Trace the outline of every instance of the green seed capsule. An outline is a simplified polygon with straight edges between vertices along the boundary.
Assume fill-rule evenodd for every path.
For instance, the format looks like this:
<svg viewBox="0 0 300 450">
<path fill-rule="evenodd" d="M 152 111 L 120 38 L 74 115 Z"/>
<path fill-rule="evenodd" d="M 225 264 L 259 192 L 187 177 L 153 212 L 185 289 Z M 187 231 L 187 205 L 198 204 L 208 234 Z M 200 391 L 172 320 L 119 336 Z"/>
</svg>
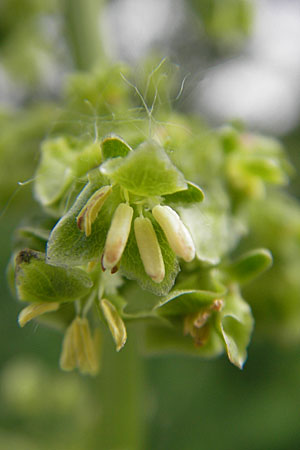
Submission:
<svg viewBox="0 0 300 450">
<path fill-rule="evenodd" d="M 189 232 L 185 226 L 176 212 L 171 208 L 166 206 L 156 205 L 152 210 L 152 214 L 163 230 L 166 237 L 171 248 L 177 256 L 182 258 L 186 261 L 189 262 L 193 260 L 195 256 L 195 247 L 191 236 Z"/>
<path fill-rule="evenodd" d="M 152 279 L 154 282 L 159 283 L 164 279 L 165 273 L 165 268 L 163 259 L 160 247 L 157 238 L 155 231 L 151 222 L 148 218 L 139 217 L 134 220 L 134 230 L 140 256 L 142 260 L 145 271 Z"/>
<path fill-rule="evenodd" d="M 104 269 L 113 269 L 117 265 L 121 258 L 125 248 L 129 236 L 131 225 L 133 213 L 133 208 L 128 205 L 124 203 L 120 203 L 115 212 L 107 235 L 102 263 Z"/>
</svg>

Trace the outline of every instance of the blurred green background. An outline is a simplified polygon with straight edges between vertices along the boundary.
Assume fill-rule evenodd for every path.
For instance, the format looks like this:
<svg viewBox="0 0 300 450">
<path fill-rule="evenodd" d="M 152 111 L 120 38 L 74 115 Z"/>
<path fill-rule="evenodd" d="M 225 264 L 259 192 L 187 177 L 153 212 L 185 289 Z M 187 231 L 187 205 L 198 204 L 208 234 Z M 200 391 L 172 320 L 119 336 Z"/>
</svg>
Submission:
<svg viewBox="0 0 300 450">
<path fill-rule="evenodd" d="M 175 356 L 135 358 L 140 329 L 131 330 L 131 340 L 120 354 L 116 355 L 107 336 L 103 346 L 103 367 L 100 376 L 93 378 L 60 372 L 58 364 L 62 335 L 36 324 L 30 324 L 21 330 L 16 321 L 20 307 L 7 286 L 6 271 L 12 248 L 12 235 L 22 219 L 37 207 L 31 197 L 32 184 L 17 185 L 32 178 L 38 159 L 39 143 L 60 120 L 59 104 L 66 75 L 78 69 L 90 70 L 96 57 L 101 61 L 123 61 L 139 66 L 141 60 L 154 51 L 170 57 L 187 77 L 184 90 L 176 106 L 181 111 L 192 111 L 202 115 L 210 124 L 217 125 L 234 118 L 242 119 L 250 129 L 277 135 L 284 143 L 296 169 L 300 167 L 298 143 L 300 136 L 300 95 L 299 90 L 300 58 L 293 45 L 300 31 L 300 7 L 297 1 L 255 1 L 231 0 L 149 1 L 44 0 L 2 0 L 0 7 L 0 198 L 1 280 L 0 349 L 0 450 L 97 449 L 110 450 L 184 450 L 242 449 L 249 450 L 297 450 L 300 445 L 300 349 L 298 341 L 292 342 L 255 332 L 243 372 L 230 365 L 225 356 L 211 361 Z M 299 177 L 295 176 L 289 188 L 294 197 L 300 196 Z M 278 49 L 276 38 L 286 36 Z"/>
</svg>

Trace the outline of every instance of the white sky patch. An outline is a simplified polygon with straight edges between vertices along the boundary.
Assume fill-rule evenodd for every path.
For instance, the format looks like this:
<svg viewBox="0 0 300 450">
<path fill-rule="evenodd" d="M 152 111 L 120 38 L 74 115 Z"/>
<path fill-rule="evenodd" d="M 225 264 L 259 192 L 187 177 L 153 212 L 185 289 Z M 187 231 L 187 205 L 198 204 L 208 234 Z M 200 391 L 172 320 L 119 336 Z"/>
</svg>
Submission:
<svg viewBox="0 0 300 450">
<path fill-rule="evenodd" d="M 199 84 L 197 91 L 195 108 L 202 111 L 215 121 L 222 122 L 236 118 L 244 120 L 248 126 L 275 134 L 282 134 L 293 128 L 299 120 L 300 110 L 300 54 L 299 50 L 300 36 L 300 2 L 288 0 L 280 1 L 260 0 L 256 5 L 256 18 L 252 37 L 247 48 L 247 55 L 227 61 L 207 71 L 204 81 Z"/>
<path fill-rule="evenodd" d="M 135 61 L 147 55 L 148 51 L 155 46 L 155 44 L 166 39 L 175 32 L 181 22 L 182 0 L 118 0 L 109 4 L 101 19 L 101 27 L 106 40 L 106 50 L 110 56 L 116 59 L 125 59 L 131 61 Z"/>
</svg>

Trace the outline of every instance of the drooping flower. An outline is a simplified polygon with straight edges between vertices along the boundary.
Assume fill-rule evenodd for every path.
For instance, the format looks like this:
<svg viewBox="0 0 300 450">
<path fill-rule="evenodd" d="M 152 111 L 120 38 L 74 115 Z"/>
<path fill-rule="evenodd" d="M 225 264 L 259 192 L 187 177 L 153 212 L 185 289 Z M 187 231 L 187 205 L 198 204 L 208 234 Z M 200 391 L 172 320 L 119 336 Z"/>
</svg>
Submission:
<svg viewBox="0 0 300 450">
<path fill-rule="evenodd" d="M 99 372 L 99 344 L 100 342 L 98 330 L 95 330 L 94 336 L 92 336 L 87 318 L 77 316 L 68 327 L 65 333 L 60 360 L 60 365 L 63 370 L 70 371 L 78 368 L 81 373 L 95 375 Z"/>
</svg>

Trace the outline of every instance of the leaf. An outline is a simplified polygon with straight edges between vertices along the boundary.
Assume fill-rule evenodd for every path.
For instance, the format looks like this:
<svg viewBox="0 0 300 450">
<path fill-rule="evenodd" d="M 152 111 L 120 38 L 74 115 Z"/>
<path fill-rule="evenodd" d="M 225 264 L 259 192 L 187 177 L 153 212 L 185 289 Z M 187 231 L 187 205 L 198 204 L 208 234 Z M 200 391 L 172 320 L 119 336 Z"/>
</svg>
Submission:
<svg viewBox="0 0 300 450">
<path fill-rule="evenodd" d="M 174 290 L 161 300 L 159 304 L 155 308 L 158 314 L 165 316 L 184 316 L 198 311 L 205 306 L 211 304 L 214 300 L 222 298 L 225 294 L 226 290 L 222 292 L 215 292 L 203 290 Z"/>
<path fill-rule="evenodd" d="M 169 245 L 162 230 L 153 218 L 151 214 L 147 215 L 147 216 L 152 222 L 153 227 L 157 236 L 158 242 L 160 246 L 165 267 L 165 277 L 161 283 L 154 282 L 146 273 L 140 256 L 135 237 L 133 227 L 132 227 L 124 253 L 121 262 L 122 271 L 126 277 L 137 281 L 143 290 L 148 290 L 154 294 L 159 296 L 167 294 L 173 286 L 176 277 L 180 269 L 179 266 L 178 261 L 174 253 L 169 246 Z"/>
<path fill-rule="evenodd" d="M 94 284 L 87 273 L 80 269 L 65 268 L 51 265 L 46 263 L 45 254 L 28 249 L 19 252 L 16 258 L 16 283 L 18 298 L 21 300 L 31 302 L 67 302 L 76 300 L 86 295 Z"/>
<path fill-rule="evenodd" d="M 102 155 L 104 160 L 117 157 L 124 157 L 128 155 L 128 153 L 132 151 L 131 147 L 121 138 L 115 135 L 110 135 L 103 139 L 102 144 L 101 142 Z"/>
<path fill-rule="evenodd" d="M 210 327 L 210 332 L 206 343 L 202 346 L 195 346 L 192 336 L 184 336 L 182 327 L 178 328 L 170 326 L 154 325 L 147 325 L 145 332 L 145 338 L 144 340 L 146 352 L 151 354 L 172 353 L 187 354 L 209 358 L 221 354 L 224 350 L 223 344 L 220 337 L 213 327 Z"/>
<path fill-rule="evenodd" d="M 204 199 L 204 194 L 200 187 L 193 183 L 187 181 L 187 189 L 185 190 L 179 191 L 175 193 L 164 196 L 164 202 L 169 205 L 173 206 L 179 206 L 189 204 L 201 203 Z"/>
<path fill-rule="evenodd" d="M 126 342 L 127 338 L 127 333 L 125 325 L 122 319 L 114 305 L 110 301 L 106 299 L 102 299 L 100 303 L 104 315 L 116 345 L 116 350 L 119 351 L 123 348 Z"/>
<path fill-rule="evenodd" d="M 101 165 L 101 172 L 113 181 L 129 191 L 137 195 L 148 196 L 153 196 L 170 194 L 187 188 L 183 175 L 178 170 L 172 163 L 162 148 L 158 146 L 155 142 L 150 141 L 142 144 L 134 152 L 130 153 L 124 158 L 119 157 L 105 162 Z"/>
<path fill-rule="evenodd" d="M 268 269 L 272 264 L 273 259 L 271 252 L 266 249 L 258 249 L 250 251 L 243 255 L 234 262 L 225 268 L 225 272 L 227 273 L 231 280 L 236 281 L 240 283 L 244 283 L 249 281 L 255 278 Z"/>
<path fill-rule="evenodd" d="M 250 307 L 243 299 L 236 289 L 226 296 L 224 309 L 221 312 L 217 321 L 217 325 L 223 338 L 229 360 L 235 365 L 241 369 L 247 357 L 247 347 L 250 341 L 251 336 L 254 324 L 254 321 Z"/>
<path fill-rule="evenodd" d="M 41 160 L 36 173 L 35 192 L 35 196 L 42 205 L 47 206 L 53 205 L 63 196 L 67 189 L 76 178 L 86 174 L 90 170 L 100 164 L 101 160 L 101 153 L 98 144 L 84 142 L 80 140 L 70 139 L 61 137 L 54 139 L 45 141 L 42 146 L 41 153 Z"/>
<path fill-rule="evenodd" d="M 111 193 L 103 205 L 99 214 L 92 225 L 92 230 L 91 235 L 87 237 L 85 233 L 79 230 L 77 223 L 77 217 L 92 195 L 102 186 L 107 184 L 107 180 L 98 172 L 97 178 L 94 173 L 89 183 L 88 183 L 79 196 L 71 209 L 64 215 L 51 232 L 47 247 L 47 258 L 51 264 L 81 265 L 100 258 L 104 247 L 107 233 L 111 223 L 112 216 L 121 199 L 118 187 L 113 188 Z"/>
</svg>

